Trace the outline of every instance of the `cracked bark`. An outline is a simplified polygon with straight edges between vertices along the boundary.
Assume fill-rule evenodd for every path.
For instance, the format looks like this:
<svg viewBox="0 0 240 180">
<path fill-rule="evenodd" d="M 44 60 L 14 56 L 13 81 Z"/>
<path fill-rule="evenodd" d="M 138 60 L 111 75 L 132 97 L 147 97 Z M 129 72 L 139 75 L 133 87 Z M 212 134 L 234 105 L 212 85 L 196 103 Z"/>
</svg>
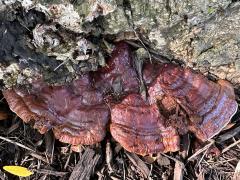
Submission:
<svg viewBox="0 0 240 180">
<path fill-rule="evenodd" d="M 161 57 L 165 57 L 170 60 L 174 60 L 185 63 L 185 65 L 201 71 L 206 75 L 216 78 L 226 79 L 233 83 L 237 89 L 240 83 L 240 40 L 239 36 L 240 26 L 240 3 L 235 1 L 228 0 L 212 1 L 182 0 L 178 1 L 170 0 L 124 0 L 120 1 L 112 0 L 90 1 L 74 1 L 72 4 L 74 12 L 79 15 L 79 26 L 72 29 L 64 24 L 52 14 L 48 15 L 43 11 L 35 7 L 29 9 L 21 3 L 8 4 L 3 0 L 1 1 L 0 16 L 1 23 L 0 32 L 0 54 L 1 58 L 0 69 L 1 88 L 10 87 L 17 84 L 20 85 L 29 83 L 33 77 L 43 76 L 48 83 L 63 84 L 70 81 L 78 76 L 82 71 L 96 70 L 101 63 L 99 53 L 107 57 L 108 53 L 105 48 L 101 48 L 105 40 L 111 43 L 116 39 L 131 40 L 135 41 L 141 39 L 138 45 L 148 49 L 152 52 L 157 52 Z M 74 47 L 74 40 L 83 37 L 93 44 L 94 48 L 93 55 L 89 56 L 94 60 L 75 61 L 74 56 L 70 56 L 69 61 L 57 60 L 56 56 L 62 53 L 53 48 L 50 48 L 51 53 L 33 45 L 33 31 L 38 24 L 45 25 L 50 23 L 51 21 L 60 26 L 54 31 L 50 33 L 55 34 L 61 34 L 61 41 L 66 43 L 60 47 L 68 50 Z M 67 2 L 50 1 L 45 3 L 44 6 L 48 9 L 54 4 L 62 4 L 65 6 L 72 5 Z M 103 14 L 97 14 L 96 8 L 93 7 L 101 8 Z M 42 6 L 42 1 L 38 1 Z M 99 3 L 97 7 L 95 3 Z"/>
</svg>

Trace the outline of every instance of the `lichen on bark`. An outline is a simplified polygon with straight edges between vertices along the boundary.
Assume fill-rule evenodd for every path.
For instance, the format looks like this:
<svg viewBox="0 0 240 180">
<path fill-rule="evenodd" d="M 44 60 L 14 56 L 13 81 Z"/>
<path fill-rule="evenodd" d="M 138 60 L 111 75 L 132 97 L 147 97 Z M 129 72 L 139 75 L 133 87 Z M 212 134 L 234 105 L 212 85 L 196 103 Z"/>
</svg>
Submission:
<svg viewBox="0 0 240 180">
<path fill-rule="evenodd" d="M 57 84 L 63 84 L 77 78 L 78 74 L 84 71 L 95 71 L 100 65 L 104 66 L 105 62 L 104 58 L 107 58 L 111 51 L 109 48 L 115 40 L 124 40 L 129 38 L 125 33 L 132 33 L 135 42 L 147 50 L 152 49 L 148 52 L 156 52 L 163 57 L 173 60 L 184 62 L 186 66 L 199 70 L 216 78 L 224 78 L 239 86 L 240 80 L 239 41 L 238 35 L 240 24 L 239 15 L 240 3 L 227 0 L 214 1 L 214 0 L 199 1 L 195 0 L 183 0 L 179 1 L 169 0 L 145 0 L 141 1 L 135 0 L 98 0 L 56 1 L 37 1 L 33 4 L 29 5 L 27 0 L 9 2 L 1 0 L 0 17 L 3 24 L 0 30 L 4 36 L 0 40 L 1 69 L 0 78 L 3 82 L 2 87 L 9 87 L 13 85 L 28 83 L 33 78 L 43 76 L 47 82 Z M 36 45 L 36 38 L 33 36 L 39 27 L 45 27 L 43 40 L 44 48 Z M 80 51 L 79 44 L 83 38 L 92 46 L 85 51 Z M 89 57 L 84 59 L 81 55 L 85 55 Z M 11 67 L 18 67 L 11 71 Z M 68 17 L 71 22 L 68 22 Z"/>
</svg>

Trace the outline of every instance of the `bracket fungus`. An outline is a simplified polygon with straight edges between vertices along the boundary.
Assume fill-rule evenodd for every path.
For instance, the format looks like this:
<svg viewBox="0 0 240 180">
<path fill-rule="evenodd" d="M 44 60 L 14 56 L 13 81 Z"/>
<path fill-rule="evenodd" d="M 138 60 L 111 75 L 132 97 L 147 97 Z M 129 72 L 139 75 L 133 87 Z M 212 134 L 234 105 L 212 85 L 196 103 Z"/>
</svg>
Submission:
<svg viewBox="0 0 240 180">
<path fill-rule="evenodd" d="M 112 91 L 116 94 L 124 94 L 138 92 L 139 90 L 139 86 L 138 77 L 136 71 L 134 70 L 133 63 L 133 57 L 132 52 L 128 44 L 124 42 L 119 42 L 116 46 L 111 55 L 111 57 L 107 63 L 107 66 L 94 73 L 93 74 L 93 78 L 95 81 L 95 88 L 100 89 L 106 93 Z"/>
<path fill-rule="evenodd" d="M 67 86 L 49 86 L 41 82 L 34 83 L 30 93 L 25 90 L 20 88 L 9 90 L 5 90 L 3 93 L 12 111 L 15 112 L 24 122 L 34 121 L 34 127 L 43 133 L 52 128 L 56 138 L 63 142 L 75 145 L 82 144 L 90 145 L 101 141 L 105 136 L 106 126 L 110 117 L 110 113 L 107 105 L 104 103 L 102 93 L 92 88 L 90 82 L 88 75 L 84 75 L 80 79 L 76 80 L 71 84 Z"/>
<path fill-rule="evenodd" d="M 144 83 L 148 86 L 150 86 L 152 83 L 153 85 L 153 83 L 159 75 L 160 71 L 162 67 L 162 65 L 158 63 L 154 63 L 148 62 L 144 64 L 143 67 L 143 77 Z"/>
<path fill-rule="evenodd" d="M 190 121 L 189 124 L 189 130 L 193 131 L 198 138 L 203 141 L 207 140 L 211 138 L 220 132 L 230 121 L 233 116 L 237 111 L 238 107 L 235 97 L 234 90 L 231 84 L 224 80 L 220 80 L 216 83 L 209 80 L 201 74 L 197 73 L 192 70 L 188 68 L 183 68 L 179 66 L 171 64 L 165 64 L 162 68 L 157 80 L 163 92 L 175 98 L 178 103 L 182 106 L 189 116 Z"/>
<path fill-rule="evenodd" d="M 75 145 L 83 144 L 88 145 L 100 142 L 105 136 L 106 132 L 106 128 L 111 116 L 110 131 L 115 140 L 119 142 L 126 150 L 143 155 L 161 152 L 173 152 L 179 150 L 180 146 L 180 137 L 181 131 L 185 133 L 189 130 L 193 132 L 200 140 L 205 141 L 211 138 L 217 134 L 228 124 L 232 117 L 236 112 L 238 107 L 235 97 L 233 87 L 226 81 L 220 80 L 216 83 L 209 80 L 201 74 L 197 73 L 190 69 L 171 64 L 145 64 L 142 75 L 148 90 L 149 97 L 148 101 L 143 100 L 139 92 L 139 86 L 138 75 L 133 66 L 133 59 L 131 50 L 128 44 L 120 41 L 114 50 L 111 57 L 108 62 L 108 66 L 95 72 L 91 72 L 82 76 L 68 85 L 62 86 L 50 86 L 40 80 L 32 84 L 32 88 L 28 90 L 21 88 L 14 88 L 10 90 L 4 90 L 3 94 L 12 110 L 25 122 L 34 122 L 34 126 L 42 133 L 52 128 L 57 139 L 63 142 Z M 107 98 L 112 95 L 121 95 L 118 103 L 116 103 L 114 98 Z M 105 103 L 104 99 L 110 100 L 111 108 Z M 180 105 L 184 109 L 181 113 L 177 113 Z M 165 113 L 161 111 L 160 105 L 164 106 Z"/>
<path fill-rule="evenodd" d="M 140 95 L 136 94 L 131 94 L 125 97 L 121 103 L 114 105 L 111 109 L 111 120 L 110 130 L 113 137 L 127 150 L 142 155 L 161 152 L 173 152 L 179 150 L 179 137 L 176 130 L 172 126 L 165 127 L 164 123 L 164 119 L 159 112 L 156 104 L 150 105 L 142 99 Z"/>
</svg>

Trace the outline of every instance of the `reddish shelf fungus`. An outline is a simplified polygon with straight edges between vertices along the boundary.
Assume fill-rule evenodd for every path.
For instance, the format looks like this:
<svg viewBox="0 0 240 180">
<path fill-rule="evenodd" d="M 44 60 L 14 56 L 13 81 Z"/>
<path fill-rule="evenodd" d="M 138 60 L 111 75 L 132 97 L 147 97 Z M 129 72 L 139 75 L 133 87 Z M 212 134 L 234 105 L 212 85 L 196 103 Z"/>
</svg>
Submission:
<svg viewBox="0 0 240 180">
<path fill-rule="evenodd" d="M 136 94 L 132 94 L 124 98 L 122 102 L 113 106 L 111 109 L 112 122 L 110 126 L 110 130 L 113 137 L 127 150 L 142 155 L 151 154 L 149 153 L 167 152 L 171 151 L 172 152 L 179 150 L 179 137 L 175 129 L 171 127 L 165 127 L 164 123 L 164 119 L 159 112 L 156 104 L 150 105 L 142 99 L 140 95 Z"/>
<path fill-rule="evenodd" d="M 148 63 L 144 65 L 143 73 L 143 77 L 144 81 L 147 86 L 148 92 L 149 97 L 148 97 L 150 104 L 157 103 L 157 100 L 162 98 L 162 97 L 164 94 L 162 90 L 158 81 L 157 81 L 160 74 L 161 68 L 162 70 L 162 65 L 154 63 Z"/>
<path fill-rule="evenodd" d="M 26 90 L 18 88 L 19 89 L 5 90 L 3 93 L 12 111 L 15 112 L 24 122 L 34 121 L 34 126 L 42 133 L 44 133 L 51 128 L 52 128 L 57 139 L 63 142 L 75 145 L 80 144 L 85 144 L 87 145 L 99 142 L 104 138 L 106 131 L 106 126 L 108 122 L 110 114 L 108 107 L 104 104 L 102 94 L 91 87 L 88 75 L 84 75 L 78 80 L 76 80 L 71 84 L 67 86 L 48 86 L 43 83 L 34 83 L 32 89 L 29 94 Z"/>
<path fill-rule="evenodd" d="M 165 64 L 161 70 L 161 72 L 157 80 L 163 92 L 175 98 L 179 104 L 183 107 L 188 114 L 190 119 L 189 129 L 194 132 L 197 137 L 203 141 L 207 140 L 211 138 L 217 134 L 228 124 L 232 117 L 236 113 L 238 106 L 235 97 L 233 88 L 230 83 L 224 80 L 220 80 L 216 83 L 213 82 L 204 77 L 202 74 L 197 73 L 192 70 L 188 68 L 185 69 L 175 65 L 171 64 Z"/>
<path fill-rule="evenodd" d="M 151 85 L 156 79 L 159 76 L 161 68 L 162 68 L 162 65 L 157 63 L 153 63 L 147 62 L 149 63 L 145 63 L 143 67 L 143 77 L 144 81 L 147 86 Z"/>
<path fill-rule="evenodd" d="M 116 46 L 112 53 L 107 66 L 101 69 L 95 73 L 93 73 L 93 78 L 95 81 L 95 86 L 99 89 L 100 89 L 106 93 L 111 91 L 117 94 L 125 94 L 129 93 L 138 92 L 139 90 L 139 84 L 137 74 L 133 67 L 133 59 L 132 52 L 128 44 L 123 42 L 119 42 Z"/>
<path fill-rule="evenodd" d="M 139 83 L 137 74 L 133 66 L 133 59 L 130 47 L 124 42 L 118 43 L 109 60 L 107 67 L 103 68 L 96 72 L 92 72 L 90 81 L 89 74 L 85 74 L 70 84 L 65 86 L 49 86 L 41 81 L 34 83 L 31 89 L 15 88 L 3 91 L 4 96 L 8 103 L 10 108 L 25 122 L 34 122 L 34 126 L 42 133 L 52 128 L 57 140 L 74 145 L 84 144 L 89 145 L 99 142 L 104 138 L 106 131 L 106 127 L 110 117 L 110 111 L 108 107 L 104 102 L 104 97 L 106 98 L 113 94 L 122 95 L 119 97 L 124 97 L 120 103 L 112 103 L 111 112 L 111 119 L 110 130 L 112 135 L 126 150 L 143 155 L 161 152 L 173 152 L 179 150 L 180 138 L 178 133 L 182 134 L 189 130 L 195 133 L 198 138 L 203 141 L 208 140 L 218 133 L 228 124 L 232 117 L 236 112 L 238 107 L 232 86 L 226 81 L 220 80 L 216 83 L 210 81 L 202 75 L 195 72 L 188 68 L 185 69 L 173 64 L 145 64 L 143 71 L 143 78 L 148 88 L 149 101 L 144 101 L 139 93 Z M 179 114 L 179 106 L 181 106 L 183 110 Z"/>
</svg>

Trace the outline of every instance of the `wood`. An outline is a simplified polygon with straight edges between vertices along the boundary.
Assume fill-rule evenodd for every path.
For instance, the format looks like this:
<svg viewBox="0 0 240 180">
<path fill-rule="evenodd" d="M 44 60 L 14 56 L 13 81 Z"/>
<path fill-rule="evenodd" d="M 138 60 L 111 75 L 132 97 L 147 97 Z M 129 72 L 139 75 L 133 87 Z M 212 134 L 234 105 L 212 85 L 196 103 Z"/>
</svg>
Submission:
<svg viewBox="0 0 240 180">
<path fill-rule="evenodd" d="M 86 148 L 86 149 L 79 161 L 73 170 L 69 179 L 70 180 L 89 180 L 94 171 L 94 169 L 98 162 L 100 158 L 100 154 L 95 154 L 97 153 L 93 150 L 89 148 Z"/>
</svg>

